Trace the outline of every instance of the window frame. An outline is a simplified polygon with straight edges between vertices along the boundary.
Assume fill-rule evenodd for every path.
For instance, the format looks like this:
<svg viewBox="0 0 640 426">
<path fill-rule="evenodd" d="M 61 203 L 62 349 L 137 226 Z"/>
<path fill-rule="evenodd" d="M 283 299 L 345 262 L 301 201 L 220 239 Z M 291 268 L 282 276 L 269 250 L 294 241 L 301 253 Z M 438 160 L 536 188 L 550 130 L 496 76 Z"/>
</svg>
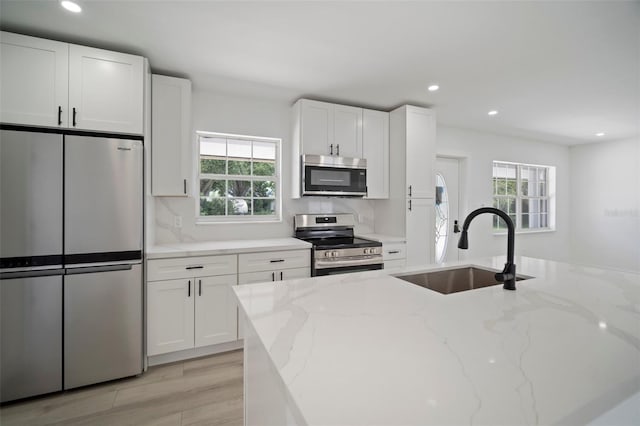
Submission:
<svg viewBox="0 0 640 426">
<path fill-rule="evenodd" d="M 556 180 L 556 166 L 534 164 L 497 160 L 493 160 L 491 165 L 492 201 L 492 205 L 495 205 L 496 199 L 515 199 L 515 219 L 514 224 L 516 233 L 537 233 L 552 232 L 556 231 L 555 212 L 556 196 L 555 192 Z M 545 200 L 547 203 L 547 226 L 534 228 L 522 228 L 522 199 L 531 200 Z M 531 196 L 522 194 L 522 179 L 521 168 L 528 167 L 542 168 L 546 170 L 545 189 L 545 196 Z M 516 196 L 495 194 L 494 178 L 495 180 L 494 171 L 496 165 L 508 165 L 515 166 L 516 176 Z M 503 235 L 507 233 L 507 228 L 494 228 L 492 219 L 492 230 L 494 235 Z"/>
<path fill-rule="evenodd" d="M 278 138 L 206 131 L 197 130 L 195 140 L 195 180 L 196 184 L 195 205 L 196 224 L 220 224 L 251 223 L 275 223 L 282 222 L 282 151 L 282 139 Z M 213 216 L 201 215 L 200 210 L 201 197 L 200 188 L 202 179 L 246 180 L 255 181 L 275 181 L 275 213 L 271 215 L 257 215 L 253 214 L 247 215 L 229 215 L 227 209 L 227 204 L 225 200 L 225 215 Z M 225 174 L 201 173 L 201 137 L 241 140 L 252 142 L 273 143 L 275 147 L 275 176 L 245 175 L 234 175 L 228 174 L 228 166 Z M 272 199 L 261 197 L 255 197 L 252 190 L 251 196 L 244 198 L 259 199 Z M 253 149 L 250 161 L 253 163 Z M 229 197 L 225 195 L 224 199 L 229 201 Z M 227 165 L 229 160 L 227 152 Z"/>
</svg>

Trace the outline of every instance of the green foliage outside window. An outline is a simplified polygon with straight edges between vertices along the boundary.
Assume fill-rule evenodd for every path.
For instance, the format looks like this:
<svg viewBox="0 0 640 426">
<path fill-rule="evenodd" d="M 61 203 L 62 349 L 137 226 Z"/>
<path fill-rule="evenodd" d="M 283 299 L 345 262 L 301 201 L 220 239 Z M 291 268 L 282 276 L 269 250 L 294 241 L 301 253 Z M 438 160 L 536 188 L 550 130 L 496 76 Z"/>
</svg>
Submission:
<svg viewBox="0 0 640 426">
<path fill-rule="evenodd" d="M 232 146 L 237 139 L 231 141 L 216 137 L 214 143 L 217 155 L 206 154 L 201 151 L 200 160 L 200 216 L 272 216 L 277 214 L 277 191 L 276 162 L 275 155 L 277 146 L 275 142 L 263 142 L 243 141 Z M 226 145 L 229 152 L 234 152 L 235 157 L 228 157 L 224 155 Z M 263 158 L 254 158 L 251 153 L 255 151 L 259 152 Z M 246 150 L 238 153 L 242 148 Z"/>
</svg>

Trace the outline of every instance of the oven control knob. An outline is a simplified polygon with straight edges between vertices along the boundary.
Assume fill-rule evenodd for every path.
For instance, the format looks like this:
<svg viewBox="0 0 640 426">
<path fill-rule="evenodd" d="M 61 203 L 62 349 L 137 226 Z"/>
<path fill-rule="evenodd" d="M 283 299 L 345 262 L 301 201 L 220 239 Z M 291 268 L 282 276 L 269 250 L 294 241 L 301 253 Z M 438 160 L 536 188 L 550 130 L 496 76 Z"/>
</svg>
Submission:
<svg viewBox="0 0 640 426">
<path fill-rule="evenodd" d="M 324 253 L 325 258 L 326 257 L 330 257 L 331 256 L 331 252 L 327 251 Z"/>
<path fill-rule="evenodd" d="M 336 257 L 337 256 L 337 252 L 336 251 L 332 251 L 331 254 L 332 257 Z"/>
</svg>

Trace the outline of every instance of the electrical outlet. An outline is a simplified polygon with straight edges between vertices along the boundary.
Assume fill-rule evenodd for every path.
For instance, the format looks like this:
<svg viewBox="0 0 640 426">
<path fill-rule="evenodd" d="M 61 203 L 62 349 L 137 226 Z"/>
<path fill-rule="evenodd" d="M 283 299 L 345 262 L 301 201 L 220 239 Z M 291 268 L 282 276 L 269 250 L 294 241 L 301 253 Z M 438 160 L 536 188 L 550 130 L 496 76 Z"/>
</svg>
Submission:
<svg viewBox="0 0 640 426">
<path fill-rule="evenodd" d="M 182 216 L 177 215 L 175 216 L 174 217 L 174 227 L 177 228 L 182 228 Z"/>
</svg>

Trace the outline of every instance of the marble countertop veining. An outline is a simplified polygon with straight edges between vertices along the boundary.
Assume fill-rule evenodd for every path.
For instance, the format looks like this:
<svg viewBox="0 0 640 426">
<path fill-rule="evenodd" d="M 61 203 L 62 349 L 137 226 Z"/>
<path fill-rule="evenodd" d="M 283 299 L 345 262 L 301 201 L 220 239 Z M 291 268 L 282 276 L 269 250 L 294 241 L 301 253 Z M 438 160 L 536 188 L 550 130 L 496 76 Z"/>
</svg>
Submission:
<svg viewBox="0 0 640 426">
<path fill-rule="evenodd" d="M 285 285 L 259 284 L 234 287 L 238 300 L 282 380 L 282 384 L 308 425 L 431 425 L 494 424 L 522 425 L 549 424 L 605 424 L 621 414 L 629 424 L 640 424 L 640 413 L 632 401 L 640 399 L 640 275 L 530 258 L 517 257 L 518 272 L 535 278 L 518 282 L 516 291 L 504 291 L 500 285 L 445 295 L 408 283 L 379 271 L 292 280 Z M 461 265 L 474 265 L 501 270 L 506 258 L 496 257 L 414 269 L 410 271 L 439 269 Z M 626 412 L 615 409 L 626 405 Z"/>
<path fill-rule="evenodd" d="M 240 240 L 181 243 L 162 245 L 157 245 L 147 248 L 146 253 L 146 259 L 157 259 L 181 257 L 199 256 L 229 254 L 234 254 L 248 252 L 255 252 L 285 250 L 309 249 L 313 246 L 309 243 L 295 238 L 280 238 L 276 239 Z"/>
</svg>

